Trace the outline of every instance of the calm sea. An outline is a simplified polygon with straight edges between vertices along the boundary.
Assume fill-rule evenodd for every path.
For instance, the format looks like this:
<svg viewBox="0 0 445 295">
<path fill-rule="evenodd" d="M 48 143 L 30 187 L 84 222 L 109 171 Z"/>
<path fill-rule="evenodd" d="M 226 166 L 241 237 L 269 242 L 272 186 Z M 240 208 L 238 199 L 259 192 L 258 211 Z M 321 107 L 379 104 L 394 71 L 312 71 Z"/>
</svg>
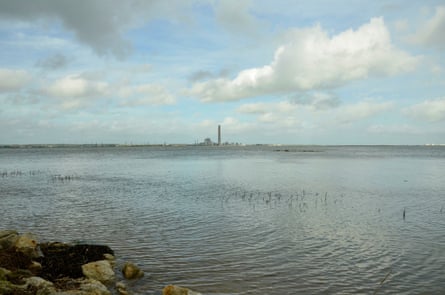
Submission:
<svg viewBox="0 0 445 295">
<path fill-rule="evenodd" d="M 0 149 L 0 228 L 36 233 L 43 241 L 78 241 L 111 245 L 121 261 L 134 261 L 147 273 L 144 278 L 129 285 L 138 294 L 154 294 L 168 284 L 182 285 L 206 294 L 445 294 L 445 147 L 401 146 L 383 146 L 191 147 L 42 148 L 22 149 Z"/>
</svg>

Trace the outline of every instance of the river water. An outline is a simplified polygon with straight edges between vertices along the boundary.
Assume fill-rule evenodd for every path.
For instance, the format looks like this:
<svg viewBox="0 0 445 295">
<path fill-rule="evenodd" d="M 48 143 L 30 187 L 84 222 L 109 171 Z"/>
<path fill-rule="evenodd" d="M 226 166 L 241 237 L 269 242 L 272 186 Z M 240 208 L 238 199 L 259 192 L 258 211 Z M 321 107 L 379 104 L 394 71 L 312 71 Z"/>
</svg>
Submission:
<svg viewBox="0 0 445 295">
<path fill-rule="evenodd" d="M 105 244 L 113 248 L 121 261 L 134 261 L 146 272 L 144 278 L 129 285 L 138 294 L 155 294 L 167 284 L 182 285 L 206 294 L 445 294 L 445 147 L 403 146 L 320 146 L 168 147 L 119 147 L 0 149 L 0 228 L 36 233 L 43 241 L 83 242 Z"/>
</svg>

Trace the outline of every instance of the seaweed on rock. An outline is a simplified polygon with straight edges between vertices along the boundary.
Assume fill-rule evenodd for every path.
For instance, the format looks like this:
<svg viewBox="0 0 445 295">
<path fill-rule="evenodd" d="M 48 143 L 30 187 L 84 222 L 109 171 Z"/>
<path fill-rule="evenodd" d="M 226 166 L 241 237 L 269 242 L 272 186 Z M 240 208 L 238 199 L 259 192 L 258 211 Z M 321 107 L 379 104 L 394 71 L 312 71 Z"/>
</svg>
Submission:
<svg viewBox="0 0 445 295">
<path fill-rule="evenodd" d="M 29 265 L 31 265 L 32 261 L 30 257 L 26 256 L 12 248 L 10 249 L 0 251 L 0 267 L 1 267 L 14 271 L 21 269 L 27 269 Z"/>
<path fill-rule="evenodd" d="M 42 271 L 41 276 L 46 279 L 53 281 L 66 277 L 75 278 L 79 278 L 83 277 L 82 269 L 82 265 L 88 263 L 104 259 L 104 254 L 114 254 L 113 250 L 107 246 L 101 245 L 87 245 L 83 244 L 75 245 L 69 245 L 55 242 L 57 243 L 48 243 L 40 244 L 40 248 L 44 256 L 38 259 L 42 266 Z"/>
</svg>

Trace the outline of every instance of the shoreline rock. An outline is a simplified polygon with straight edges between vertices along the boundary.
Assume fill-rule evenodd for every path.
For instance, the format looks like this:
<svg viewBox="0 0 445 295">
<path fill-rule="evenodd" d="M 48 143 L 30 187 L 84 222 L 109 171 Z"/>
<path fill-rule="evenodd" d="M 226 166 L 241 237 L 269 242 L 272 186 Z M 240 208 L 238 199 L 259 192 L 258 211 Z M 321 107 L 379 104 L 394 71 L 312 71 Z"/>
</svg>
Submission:
<svg viewBox="0 0 445 295">
<path fill-rule="evenodd" d="M 122 281 L 117 282 L 114 270 L 116 263 L 113 250 L 107 246 L 103 245 L 79 244 L 71 244 L 56 242 L 39 243 L 37 237 L 31 233 L 20 234 L 14 230 L 0 230 L 0 294 L 5 295 L 110 295 L 114 294 L 131 295 L 132 293 Z M 133 263 L 127 261 L 121 269 L 123 277 L 128 280 L 135 280 L 144 276 L 143 270 Z M 179 286 L 170 285 L 161 290 L 163 295 L 198 295 L 202 294 Z"/>
<path fill-rule="evenodd" d="M 144 276 L 144 272 L 137 266 L 133 263 L 132 262 L 129 262 L 125 263 L 122 269 L 122 272 L 125 279 L 132 280 L 140 278 Z"/>
</svg>

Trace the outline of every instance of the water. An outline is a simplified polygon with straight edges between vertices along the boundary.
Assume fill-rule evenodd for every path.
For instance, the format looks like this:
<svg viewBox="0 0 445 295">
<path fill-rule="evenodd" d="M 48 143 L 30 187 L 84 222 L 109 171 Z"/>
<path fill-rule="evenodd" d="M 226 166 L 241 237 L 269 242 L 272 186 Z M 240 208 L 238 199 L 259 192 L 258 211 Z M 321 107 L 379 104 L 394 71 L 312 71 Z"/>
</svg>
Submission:
<svg viewBox="0 0 445 295">
<path fill-rule="evenodd" d="M 129 285 L 138 294 L 152 294 L 168 284 L 182 285 L 207 294 L 335 294 L 357 293 L 370 294 L 444 294 L 445 288 L 445 147 L 339 147 L 301 146 L 279 147 L 252 146 L 248 147 L 159 147 L 0 149 L 0 228 L 36 233 L 43 241 L 80 241 L 110 245 L 122 261 L 135 261 L 146 273 L 144 278 Z"/>
</svg>

